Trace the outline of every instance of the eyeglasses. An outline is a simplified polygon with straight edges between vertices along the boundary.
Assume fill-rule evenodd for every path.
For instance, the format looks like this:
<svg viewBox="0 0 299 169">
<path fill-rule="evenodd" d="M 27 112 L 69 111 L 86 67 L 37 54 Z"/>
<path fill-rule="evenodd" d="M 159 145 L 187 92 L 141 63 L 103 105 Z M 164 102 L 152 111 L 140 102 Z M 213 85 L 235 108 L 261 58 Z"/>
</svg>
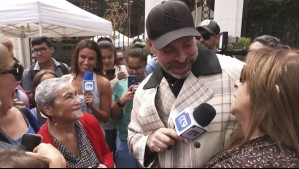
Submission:
<svg viewBox="0 0 299 169">
<path fill-rule="evenodd" d="M 215 35 L 216 34 L 212 34 L 206 33 L 208 34 L 200 34 L 202 35 L 198 37 L 195 39 L 200 40 L 202 38 L 205 40 L 209 40 L 211 37 Z"/>
<path fill-rule="evenodd" d="M 144 67 L 143 66 L 137 67 L 131 67 L 127 66 L 127 68 L 126 66 L 127 70 L 133 72 L 135 70 L 137 72 L 143 69 Z"/>
<path fill-rule="evenodd" d="M 10 70 L 5 70 L 1 72 L 0 73 L 1 74 L 12 74 L 18 82 L 19 81 L 22 79 L 23 70 L 24 70 L 22 66 L 18 63 L 15 63 L 13 68 Z"/>
<path fill-rule="evenodd" d="M 33 49 L 32 52 L 34 55 L 38 54 L 39 51 L 41 54 L 44 54 L 46 51 L 48 49 L 43 47 L 38 49 Z"/>
<path fill-rule="evenodd" d="M 118 57 L 117 60 L 122 61 L 126 58 L 123 57 Z"/>
<path fill-rule="evenodd" d="M 243 68 L 242 68 L 239 81 L 241 82 L 239 83 L 244 83 L 246 80 L 246 74 L 244 68 L 245 70 L 245 64 Z"/>
</svg>

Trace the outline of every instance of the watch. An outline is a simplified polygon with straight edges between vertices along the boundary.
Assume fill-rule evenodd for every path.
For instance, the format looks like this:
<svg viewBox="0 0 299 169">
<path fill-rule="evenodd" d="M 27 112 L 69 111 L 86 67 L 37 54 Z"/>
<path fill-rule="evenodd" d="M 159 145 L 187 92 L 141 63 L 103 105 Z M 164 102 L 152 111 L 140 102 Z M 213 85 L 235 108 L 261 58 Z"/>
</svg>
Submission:
<svg viewBox="0 0 299 169">
<path fill-rule="evenodd" d="M 124 107 L 125 105 L 126 104 L 121 104 L 118 100 L 117 105 L 120 107 Z"/>
</svg>

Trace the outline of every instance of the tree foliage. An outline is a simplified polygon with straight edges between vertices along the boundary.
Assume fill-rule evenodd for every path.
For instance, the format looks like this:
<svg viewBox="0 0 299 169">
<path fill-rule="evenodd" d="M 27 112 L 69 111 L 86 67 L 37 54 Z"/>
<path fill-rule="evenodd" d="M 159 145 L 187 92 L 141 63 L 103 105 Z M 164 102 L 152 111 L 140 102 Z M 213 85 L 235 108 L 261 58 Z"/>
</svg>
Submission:
<svg viewBox="0 0 299 169">
<path fill-rule="evenodd" d="M 299 0 L 247 0 L 247 13 L 246 18 L 243 18 L 243 22 L 247 22 L 246 25 L 246 31 L 241 34 L 244 36 L 249 37 L 253 39 L 258 36 L 268 34 L 280 38 L 283 43 L 290 45 L 294 47 L 299 39 L 299 31 L 298 33 L 299 25 L 299 17 L 298 13 L 299 5 Z"/>
<path fill-rule="evenodd" d="M 246 37 L 240 37 L 238 42 L 234 43 L 229 43 L 227 47 L 229 51 L 230 50 L 237 49 L 242 49 L 248 51 L 249 47 L 251 43 L 251 39 Z"/>
</svg>

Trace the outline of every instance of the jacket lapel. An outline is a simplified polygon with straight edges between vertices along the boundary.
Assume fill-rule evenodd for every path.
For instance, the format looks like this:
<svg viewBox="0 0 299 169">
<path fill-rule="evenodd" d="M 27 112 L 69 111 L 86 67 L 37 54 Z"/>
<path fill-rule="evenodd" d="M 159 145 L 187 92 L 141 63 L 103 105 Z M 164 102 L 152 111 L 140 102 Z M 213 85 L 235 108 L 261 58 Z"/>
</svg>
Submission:
<svg viewBox="0 0 299 169">
<path fill-rule="evenodd" d="M 214 92 L 210 89 L 204 84 L 198 80 L 199 79 L 192 74 L 185 80 L 185 81 L 183 86 L 177 98 L 174 103 L 173 107 L 172 108 L 172 114 L 170 114 L 171 117 L 177 114 L 185 109 L 185 108 L 190 107 L 195 108 L 201 104 L 208 101 L 209 100 L 214 96 Z M 171 126 L 173 125 L 171 120 L 169 120 L 167 125 Z"/>
</svg>

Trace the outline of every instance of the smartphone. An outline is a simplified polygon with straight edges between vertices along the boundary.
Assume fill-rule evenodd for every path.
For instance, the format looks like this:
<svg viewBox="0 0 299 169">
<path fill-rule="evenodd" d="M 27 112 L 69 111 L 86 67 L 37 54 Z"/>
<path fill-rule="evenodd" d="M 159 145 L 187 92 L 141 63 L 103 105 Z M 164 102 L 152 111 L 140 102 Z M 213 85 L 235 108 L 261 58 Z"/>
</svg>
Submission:
<svg viewBox="0 0 299 169">
<path fill-rule="evenodd" d="M 19 95 L 19 89 L 17 87 L 15 90 L 15 99 L 20 100 L 20 95 L 19 97 L 20 93 Z"/>
<path fill-rule="evenodd" d="M 42 140 L 42 136 L 35 134 L 31 134 L 27 133 L 23 135 L 21 143 L 21 148 L 22 148 L 26 151 L 32 152 L 34 148 L 38 146 L 41 142 Z"/>
<path fill-rule="evenodd" d="M 108 69 L 106 72 L 107 77 L 108 76 L 112 76 L 115 75 L 115 68 L 111 68 L 113 69 Z"/>
<path fill-rule="evenodd" d="M 137 85 L 139 80 L 139 79 L 138 75 L 129 75 L 128 78 L 128 87 L 132 86 L 133 85 Z"/>
</svg>

